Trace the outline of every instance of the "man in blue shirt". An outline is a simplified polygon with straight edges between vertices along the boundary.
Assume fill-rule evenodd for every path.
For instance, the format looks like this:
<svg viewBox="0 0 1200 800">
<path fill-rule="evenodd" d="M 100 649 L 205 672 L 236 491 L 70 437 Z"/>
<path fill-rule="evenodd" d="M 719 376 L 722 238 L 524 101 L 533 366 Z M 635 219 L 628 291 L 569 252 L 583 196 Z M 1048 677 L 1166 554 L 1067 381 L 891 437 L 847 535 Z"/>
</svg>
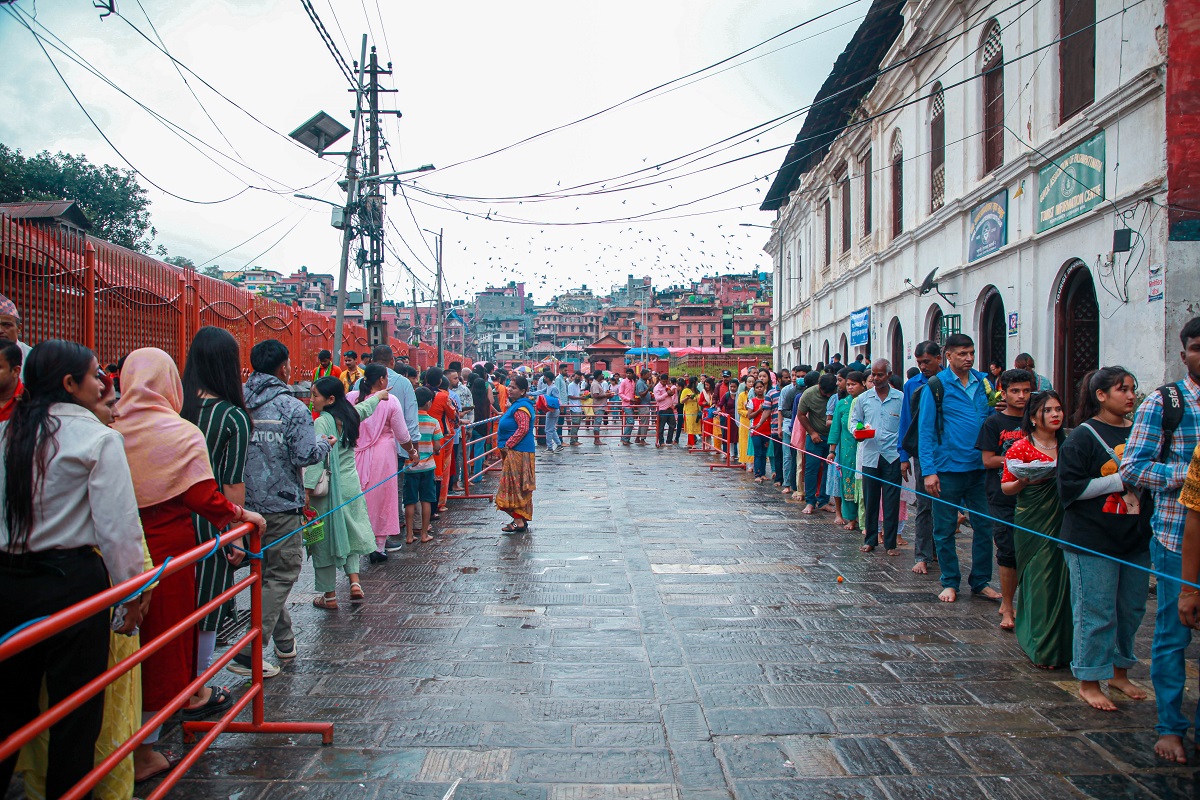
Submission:
<svg viewBox="0 0 1200 800">
<path fill-rule="evenodd" d="M 907 453 L 902 444 L 913 421 L 912 412 L 912 399 L 917 390 L 925 386 L 930 378 L 941 370 L 941 347 L 934 341 L 924 341 L 917 344 L 914 352 L 917 365 L 920 372 L 905 383 L 904 387 L 896 449 L 899 457 L 902 478 L 907 480 L 909 473 L 913 473 L 916 490 L 916 513 L 914 523 L 914 564 L 912 571 L 918 574 L 927 574 L 927 564 L 934 560 L 932 509 L 932 499 L 923 492 L 923 477 L 916 454 Z"/>
<path fill-rule="evenodd" d="M 880 502 L 882 498 L 884 525 L 884 545 L 888 556 L 898 556 L 897 537 L 899 517 L 901 471 L 897 446 L 904 393 L 890 385 L 891 367 L 887 359 L 878 359 L 870 365 L 875 389 L 861 395 L 853 405 L 848 422 L 853 430 L 860 422 L 876 431 L 875 437 L 859 441 L 858 450 L 862 462 L 866 528 L 863 548 L 866 553 L 873 549 L 878 539 Z"/>
<path fill-rule="evenodd" d="M 974 342 L 969 336 L 959 333 L 948 337 L 945 344 L 947 367 L 931 379 L 940 382 L 943 395 L 940 407 L 936 404 L 932 385 L 927 384 L 919 403 L 918 419 L 920 444 L 918 453 L 926 493 L 936 498 L 933 510 L 933 536 L 941 571 L 941 602 L 955 602 L 961 579 L 955 543 L 958 507 L 968 511 L 973 532 L 972 561 L 968 582 L 973 593 L 987 599 L 1000 600 L 1001 594 L 989 586 L 992 570 L 992 533 L 990 520 L 986 516 L 986 475 L 980 453 L 974 446 L 985 418 L 990 412 L 988 390 L 984 374 L 972 369 L 975 356 Z"/>
</svg>

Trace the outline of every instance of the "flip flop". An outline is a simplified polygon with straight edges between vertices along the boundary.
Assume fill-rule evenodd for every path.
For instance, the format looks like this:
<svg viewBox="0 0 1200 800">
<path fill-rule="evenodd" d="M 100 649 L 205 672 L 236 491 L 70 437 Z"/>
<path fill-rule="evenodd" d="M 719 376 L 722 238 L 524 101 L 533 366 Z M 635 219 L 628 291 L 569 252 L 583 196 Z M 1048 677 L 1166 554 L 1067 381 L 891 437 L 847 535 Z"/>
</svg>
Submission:
<svg viewBox="0 0 1200 800">
<path fill-rule="evenodd" d="M 160 753 L 167 760 L 167 766 L 159 769 L 150 774 L 140 778 L 135 777 L 135 783 L 140 784 L 169 773 L 172 770 L 181 762 L 183 756 L 165 753 Z"/>
<path fill-rule="evenodd" d="M 204 705 L 182 709 L 182 715 L 185 720 L 198 720 L 213 716 L 228 708 L 233 702 L 233 696 L 226 687 L 213 686 L 209 700 Z"/>
</svg>

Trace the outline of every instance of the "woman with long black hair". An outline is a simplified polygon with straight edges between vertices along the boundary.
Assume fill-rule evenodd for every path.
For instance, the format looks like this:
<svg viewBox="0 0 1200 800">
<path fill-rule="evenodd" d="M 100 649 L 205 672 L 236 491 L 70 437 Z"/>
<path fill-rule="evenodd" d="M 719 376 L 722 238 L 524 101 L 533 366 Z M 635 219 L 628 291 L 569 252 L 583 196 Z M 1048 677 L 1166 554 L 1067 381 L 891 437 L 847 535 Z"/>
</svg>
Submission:
<svg viewBox="0 0 1200 800">
<path fill-rule="evenodd" d="M 1026 406 L 1022 423 L 1023 437 L 1012 444 L 1006 453 L 1001 488 L 1006 495 L 1017 496 L 1013 529 L 1020 601 L 1017 607 L 1014 630 L 1019 644 L 1035 666 L 1045 669 L 1057 669 L 1069 665 L 1071 655 L 1072 623 L 1070 607 L 1070 582 L 1066 563 L 1058 546 L 1063 510 L 1055 478 L 1059 448 L 1064 439 L 1062 402 L 1053 390 L 1033 394 Z"/>
<path fill-rule="evenodd" d="M 1130 371 L 1116 366 L 1102 368 L 1084 377 L 1077 409 L 1077 426 L 1064 443 L 1059 456 L 1058 487 L 1065 509 L 1061 544 L 1070 574 L 1074 630 L 1071 670 L 1080 683 L 1080 697 L 1097 710 L 1116 711 L 1116 705 L 1103 692 L 1099 682 L 1106 679 L 1110 688 L 1133 700 L 1145 700 L 1147 691 L 1129 680 L 1126 671 L 1137 663 L 1133 641 L 1145 615 L 1149 581 L 1149 527 L 1143 523 L 1137 491 L 1124 484 L 1118 472 L 1132 424 L 1127 417 L 1136 403 L 1136 380 Z M 1071 545 L 1089 548 L 1087 553 Z"/>
<path fill-rule="evenodd" d="M 308 540 L 308 551 L 314 565 L 315 587 L 320 594 L 312 601 L 315 607 L 327 610 L 337 610 L 336 571 L 341 568 L 350 581 L 350 601 L 359 604 L 366 599 L 359 578 L 360 557 L 376 551 L 376 543 L 355 460 L 355 448 L 358 442 L 361 422 L 371 415 L 388 392 L 386 385 L 355 406 L 347 401 L 344 386 L 338 377 L 326 376 L 315 381 L 312 392 L 313 407 L 319 414 L 314 424 L 317 437 L 337 437 L 325 461 L 305 468 L 304 477 L 307 504 L 321 516 L 333 509 L 338 509 L 323 519 L 323 534 L 319 540 Z M 318 494 L 322 485 L 326 487 L 323 494 Z"/>
<path fill-rule="evenodd" d="M 104 386 L 96 358 L 86 347 L 62 340 L 49 340 L 34 346 L 23 364 L 24 395 L 8 421 L 0 424 L 4 457 L 0 462 L 0 484 L 4 492 L 0 529 L 0 632 L 68 607 L 144 571 L 136 493 L 120 435 L 100 422 L 90 409 L 103 396 Z M 108 664 L 110 615 L 100 613 L 0 663 L 0 741 L 39 715 L 38 698 L 43 680 L 52 706 L 103 672 Z M 46 795 L 60 797 L 94 767 L 95 745 L 102 724 L 104 696 L 101 691 L 50 729 Z M 136 631 L 144 613 L 139 599 L 123 605 L 124 620 L 115 629 L 122 634 Z M 16 755 L 0 763 L 0 786 L 9 786 Z"/>
<path fill-rule="evenodd" d="M 245 503 L 244 469 L 251 431 L 251 421 L 245 406 L 241 377 L 239 345 L 227 330 L 207 325 L 198 331 L 190 346 L 182 378 L 183 400 L 180 416 L 198 427 L 204 436 L 212 471 L 225 497 L 238 506 Z M 196 569 L 197 606 L 205 604 L 232 586 L 236 567 L 242 560 L 242 551 L 227 547 L 224 553 L 200 562 Z M 215 648 L 217 632 L 230 604 L 210 613 L 200 621 L 196 655 L 197 675 L 208 668 Z M 228 706 L 230 694 L 222 687 L 207 687 L 194 698 L 194 703 L 183 712 L 187 719 L 200 719 Z M 192 514 L 197 544 L 216 539 L 223 532 L 202 516 Z"/>
</svg>

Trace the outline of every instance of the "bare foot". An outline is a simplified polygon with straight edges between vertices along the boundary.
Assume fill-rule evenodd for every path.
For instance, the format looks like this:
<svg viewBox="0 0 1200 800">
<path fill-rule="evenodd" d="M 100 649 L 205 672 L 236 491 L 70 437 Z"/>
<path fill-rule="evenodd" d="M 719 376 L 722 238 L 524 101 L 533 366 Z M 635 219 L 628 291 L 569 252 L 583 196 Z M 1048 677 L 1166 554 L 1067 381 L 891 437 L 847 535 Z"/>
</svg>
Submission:
<svg viewBox="0 0 1200 800">
<path fill-rule="evenodd" d="M 1187 760 L 1186 753 L 1181 736 L 1169 734 L 1160 737 L 1155 744 L 1155 752 L 1158 757 L 1165 760 L 1181 764 L 1186 764 Z"/>
<path fill-rule="evenodd" d="M 865 545 L 860 546 L 860 552 L 865 553 L 869 553 L 873 551 L 875 547 L 863 544 Z"/>
<path fill-rule="evenodd" d="M 1106 696 L 1100 688 L 1099 683 L 1095 681 L 1081 681 L 1079 693 L 1080 697 L 1092 707 L 1098 710 L 1109 712 L 1114 712 L 1118 710 L 1117 706 Z M 1182 744 L 1180 743 L 1180 751 L 1182 754 Z"/>
<path fill-rule="evenodd" d="M 908 540 L 898 536 L 897 539 L 897 544 L 902 547 L 909 544 Z"/>
<path fill-rule="evenodd" d="M 1123 694 L 1127 697 L 1133 700 L 1145 700 L 1148 696 L 1144 689 L 1131 681 L 1126 677 L 1114 677 L 1108 681 L 1108 686 L 1110 690 L 1114 690 Z"/>
<path fill-rule="evenodd" d="M 814 512 L 814 507 L 810 504 L 805 506 L 801 513 L 807 515 L 812 515 Z"/>
<path fill-rule="evenodd" d="M 833 513 L 837 513 L 837 508 L 834 507 L 832 503 L 828 503 L 825 505 L 820 507 L 820 510 Z"/>
<path fill-rule="evenodd" d="M 1000 629 L 1007 631 L 1011 631 L 1015 629 L 1015 617 L 1014 610 L 1010 607 L 1005 609 L 1003 605 L 999 611 L 1000 617 L 1001 615 Z"/>
<path fill-rule="evenodd" d="M 991 587 L 986 585 L 984 589 L 976 593 L 978 597 L 994 601 L 1003 599 L 1001 594 Z"/>
<path fill-rule="evenodd" d="M 887 550 L 887 555 L 892 557 L 900 555 L 900 550 L 894 548 Z"/>
<path fill-rule="evenodd" d="M 942 590 L 942 591 L 938 596 L 939 601 L 949 603 L 956 602 L 957 596 L 957 592 L 955 589 L 947 587 Z"/>
<path fill-rule="evenodd" d="M 834 518 L 833 524 L 843 526 L 847 525 L 847 521 L 839 514 Z"/>
<path fill-rule="evenodd" d="M 927 567 L 925 561 L 918 561 L 912 567 L 911 571 L 916 574 L 927 574 Z"/>
</svg>

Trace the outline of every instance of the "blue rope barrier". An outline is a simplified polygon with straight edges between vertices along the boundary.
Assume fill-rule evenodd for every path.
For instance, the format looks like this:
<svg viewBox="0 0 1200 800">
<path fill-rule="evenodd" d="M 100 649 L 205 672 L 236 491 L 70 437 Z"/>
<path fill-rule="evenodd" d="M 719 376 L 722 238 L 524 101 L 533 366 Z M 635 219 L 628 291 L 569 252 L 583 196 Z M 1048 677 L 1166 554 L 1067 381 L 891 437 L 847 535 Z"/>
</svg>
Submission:
<svg viewBox="0 0 1200 800">
<path fill-rule="evenodd" d="M 973 517 L 977 515 L 992 522 L 1007 525 L 1015 530 L 1019 530 L 1066 546 L 1074 550 L 1105 559 L 1146 572 L 1153 576 L 1178 583 L 1184 586 L 1200 589 L 1200 584 L 1186 581 L 1179 576 L 1169 575 L 1148 567 L 1125 560 L 1045 533 L 994 517 L 984 512 L 973 509 L 965 509 Z M 830 458 L 822 458 L 768 435 L 767 439 L 793 449 L 798 453 L 803 452 L 806 458 L 813 457 L 829 465 L 835 465 L 842 469 L 847 469 L 865 479 L 869 478 L 882 484 L 898 488 L 903 491 L 908 490 L 905 486 L 888 481 L 875 476 L 869 476 L 864 472 L 853 467 L 842 466 Z M 955 505 L 947 501 L 914 488 L 912 492 L 947 505 Z M 737 419 L 737 426 L 753 431 L 753 427 L 744 425 Z"/>
</svg>

